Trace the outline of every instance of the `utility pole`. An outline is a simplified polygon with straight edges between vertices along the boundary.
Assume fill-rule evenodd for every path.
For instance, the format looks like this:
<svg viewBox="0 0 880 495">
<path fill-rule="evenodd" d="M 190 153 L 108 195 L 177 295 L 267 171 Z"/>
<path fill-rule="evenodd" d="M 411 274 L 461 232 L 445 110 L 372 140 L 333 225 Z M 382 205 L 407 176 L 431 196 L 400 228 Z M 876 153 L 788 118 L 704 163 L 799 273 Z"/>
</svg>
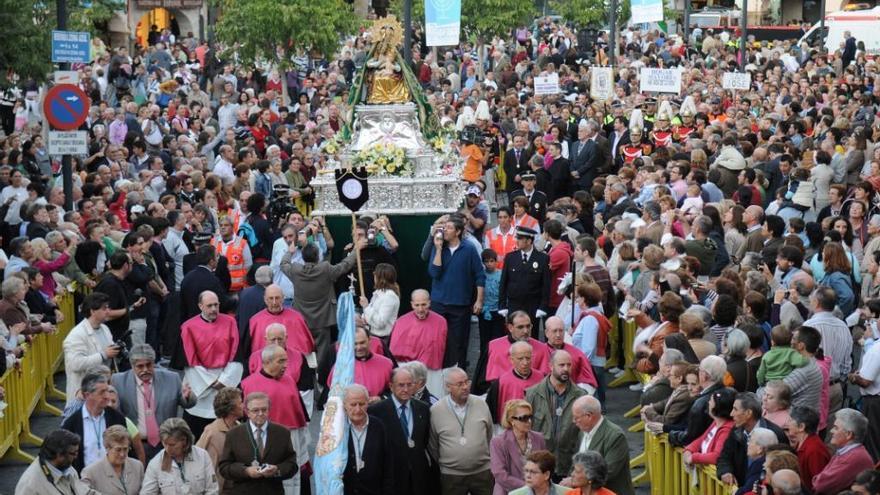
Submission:
<svg viewBox="0 0 880 495">
<path fill-rule="evenodd" d="M 404 59 L 407 64 L 411 64 L 412 60 L 412 4 L 412 0 L 404 0 L 403 7 L 404 39 Z"/>
<path fill-rule="evenodd" d="M 820 31 L 825 29 L 825 25 L 826 4 L 826 0 L 820 0 Z M 823 37 L 823 46 L 824 44 L 824 35 Z"/>
<path fill-rule="evenodd" d="M 65 196 L 65 211 L 73 211 L 73 192 L 72 169 L 72 160 L 70 155 L 64 154 L 62 157 L 62 166 L 63 188 Z M 66 30 L 68 13 L 67 10 L 66 0 L 56 0 L 56 9 L 58 30 L 62 31 Z M 70 64 L 68 63 L 60 63 L 60 70 L 70 70 Z M 44 125 L 48 126 L 48 122 Z"/>
<path fill-rule="evenodd" d="M 686 47 L 690 38 L 690 25 L 691 4 L 691 0 L 685 0 L 684 20 L 684 31 L 683 29 L 684 37 L 684 41 Z"/>
<path fill-rule="evenodd" d="M 618 5 L 618 0 L 610 0 L 609 25 L 609 56 L 610 64 L 612 68 L 616 67 L 616 53 L 617 35 L 616 16 Z"/>
<path fill-rule="evenodd" d="M 742 0 L 742 14 L 741 29 L 740 52 L 741 61 L 740 66 L 740 70 L 744 72 L 747 61 L 746 57 L 747 55 L 747 41 L 748 31 L 747 27 L 748 23 L 748 0 Z"/>
</svg>

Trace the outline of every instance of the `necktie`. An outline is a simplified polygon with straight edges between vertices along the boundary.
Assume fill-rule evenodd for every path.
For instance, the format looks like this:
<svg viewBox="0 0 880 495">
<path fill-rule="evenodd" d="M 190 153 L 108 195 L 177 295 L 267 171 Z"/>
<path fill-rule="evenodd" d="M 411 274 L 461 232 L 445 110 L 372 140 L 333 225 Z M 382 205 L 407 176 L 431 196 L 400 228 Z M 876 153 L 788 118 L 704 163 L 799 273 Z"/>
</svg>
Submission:
<svg viewBox="0 0 880 495">
<path fill-rule="evenodd" d="M 159 428 L 155 415 L 154 400 L 151 385 L 151 381 L 143 381 L 143 397 L 145 417 L 144 420 L 147 436 L 147 441 L 152 446 L 158 445 L 160 441 Z"/>
<path fill-rule="evenodd" d="M 520 150 L 515 150 L 516 162 L 519 163 L 520 159 Z"/>
<path fill-rule="evenodd" d="M 409 423 L 407 415 L 406 405 L 401 405 L 399 409 L 400 409 L 400 420 L 403 431 L 406 438 L 409 438 Z"/>
<path fill-rule="evenodd" d="M 524 264 L 528 262 L 528 257 L 527 253 L 523 252 L 523 262 Z"/>
<path fill-rule="evenodd" d="M 256 441 L 257 448 L 261 458 L 264 454 L 264 450 L 265 448 L 263 440 L 263 432 L 261 428 L 257 428 L 255 433 Z"/>
</svg>

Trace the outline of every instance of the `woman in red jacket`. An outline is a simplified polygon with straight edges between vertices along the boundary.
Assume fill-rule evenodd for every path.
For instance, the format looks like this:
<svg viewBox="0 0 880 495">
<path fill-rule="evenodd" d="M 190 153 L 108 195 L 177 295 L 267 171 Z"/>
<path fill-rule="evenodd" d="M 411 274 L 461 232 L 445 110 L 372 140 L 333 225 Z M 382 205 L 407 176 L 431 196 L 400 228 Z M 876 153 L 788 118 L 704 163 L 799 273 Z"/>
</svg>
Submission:
<svg viewBox="0 0 880 495">
<path fill-rule="evenodd" d="M 713 422 L 702 435 L 686 446 L 683 456 L 683 461 L 687 467 L 699 464 L 711 465 L 716 463 L 725 442 L 734 426 L 731 414 L 737 391 L 732 388 L 727 387 L 712 394 L 709 403 L 709 413 L 712 418 Z"/>
</svg>

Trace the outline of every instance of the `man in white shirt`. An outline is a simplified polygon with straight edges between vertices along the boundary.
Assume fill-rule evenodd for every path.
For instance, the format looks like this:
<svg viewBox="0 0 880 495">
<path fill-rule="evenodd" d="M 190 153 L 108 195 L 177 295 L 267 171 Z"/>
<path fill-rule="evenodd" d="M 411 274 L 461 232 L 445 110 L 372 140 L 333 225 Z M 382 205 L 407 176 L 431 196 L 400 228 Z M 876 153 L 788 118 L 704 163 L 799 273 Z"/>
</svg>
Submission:
<svg viewBox="0 0 880 495">
<path fill-rule="evenodd" d="M 810 298 L 810 302 L 813 312 L 813 316 L 804 322 L 804 326 L 815 328 L 821 335 L 821 344 L 825 355 L 832 357 L 832 365 L 830 370 L 829 401 L 829 415 L 833 414 L 843 406 L 842 381 L 846 379 L 852 367 L 852 351 L 853 341 L 851 332 L 845 322 L 836 317 L 833 313 L 838 299 L 833 289 L 826 287 L 819 287 Z"/>
<path fill-rule="evenodd" d="M 235 159 L 235 151 L 233 147 L 229 145 L 222 145 L 220 148 L 219 153 L 214 165 L 213 173 L 223 180 L 224 185 L 229 185 L 233 183 L 235 179 L 233 160 Z"/>
<path fill-rule="evenodd" d="M 175 267 L 174 271 L 175 283 L 175 290 L 180 290 L 180 285 L 183 279 L 183 258 L 189 253 L 189 249 L 184 242 L 182 237 L 186 222 L 184 215 L 179 211 L 174 211 L 168 212 L 168 219 L 171 224 L 166 236 L 162 242 L 171 259 L 174 261 Z"/>
<path fill-rule="evenodd" d="M 61 428 L 77 434 L 82 438 L 82 447 L 73 466 L 79 473 L 84 468 L 105 458 L 106 454 L 103 438 L 104 431 L 109 427 L 115 425 L 125 426 L 125 417 L 119 412 L 108 406 L 110 398 L 109 387 L 109 377 L 101 373 L 89 373 L 81 380 L 81 388 L 84 401 L 83 407 L 70 416 L 61 424 Z"/>
</svg>

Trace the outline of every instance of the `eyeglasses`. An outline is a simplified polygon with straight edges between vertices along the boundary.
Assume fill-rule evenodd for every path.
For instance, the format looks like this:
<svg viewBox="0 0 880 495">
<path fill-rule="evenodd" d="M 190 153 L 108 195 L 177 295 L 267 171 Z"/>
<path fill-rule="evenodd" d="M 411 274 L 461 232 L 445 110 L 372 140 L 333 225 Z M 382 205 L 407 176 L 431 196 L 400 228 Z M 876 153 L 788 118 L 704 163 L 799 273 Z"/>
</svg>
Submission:
<svg viewBox="0 0 880 495">
<path fill-rule="evenodd" d="M 524 469 L 523 472 L 525 474 L 538 475 L 542 474 L 542 471 L 535 469 Z"/>
<path fill-rule="evenodd" d="M 533 415 L 527 414 L 529 415 L 516 416 L 512 417 L 513 420 L 521 422 L 531 422 L 533 418 Z"/>
</svg>

